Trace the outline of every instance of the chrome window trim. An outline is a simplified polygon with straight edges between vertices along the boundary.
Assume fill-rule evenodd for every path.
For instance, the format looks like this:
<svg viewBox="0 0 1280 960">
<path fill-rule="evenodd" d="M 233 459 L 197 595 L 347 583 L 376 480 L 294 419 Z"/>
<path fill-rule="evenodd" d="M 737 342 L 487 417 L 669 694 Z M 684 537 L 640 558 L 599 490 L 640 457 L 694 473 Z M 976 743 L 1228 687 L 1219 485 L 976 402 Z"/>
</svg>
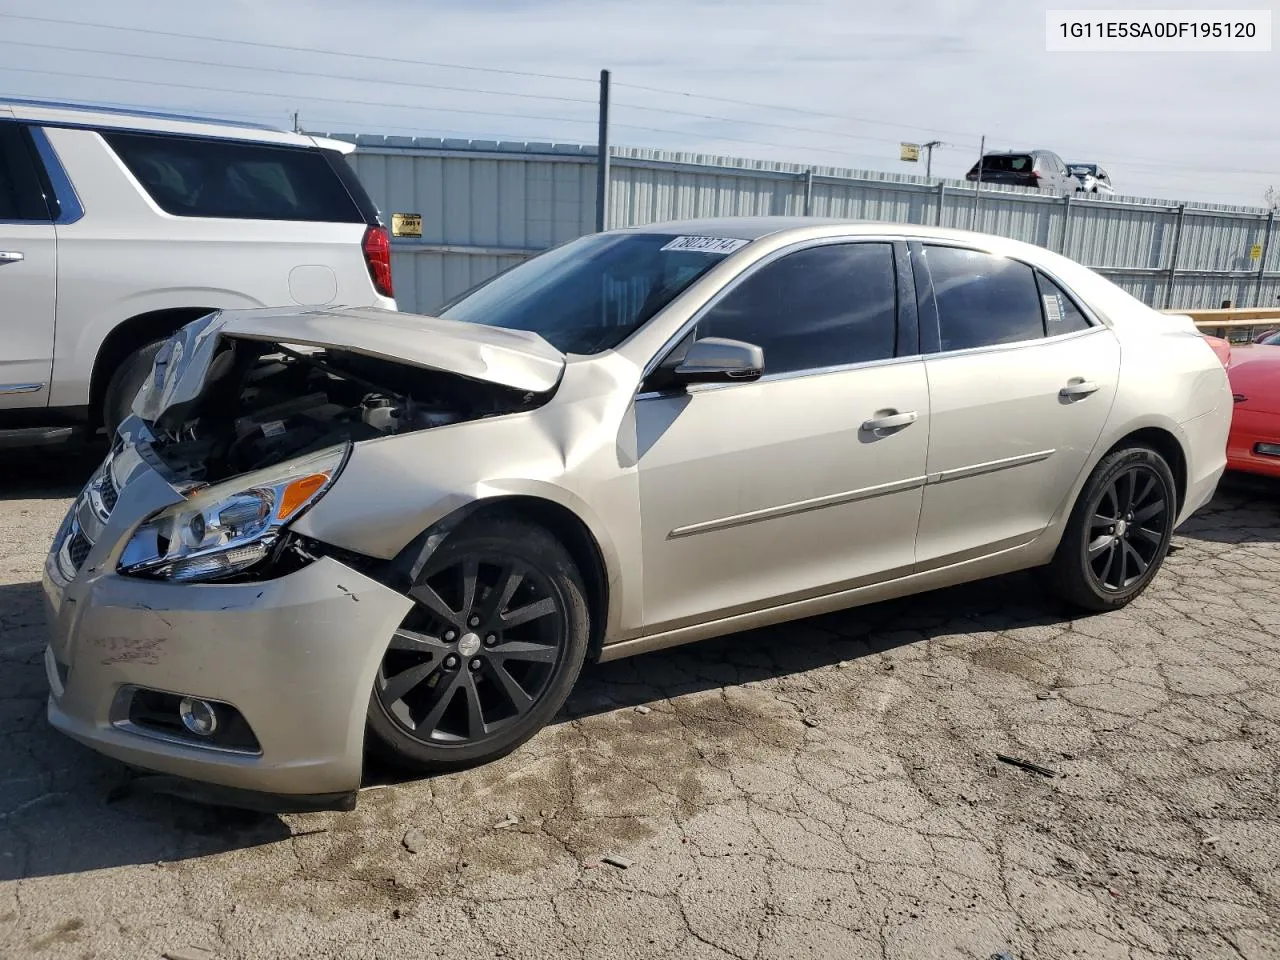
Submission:
<svg viewBox="0 0 1280 960">
<path fill-rule="evenodd" d="M 754 380 L 734 382 L 691 384 L 685 387 L 683 392 L 692 394 L 728 388 L 737 388 L 750 386 L 754 384 L 779 382 L 810 377 L 830 375 L 855 371 L 864 369 L 908 364 L 922 362 L 924 358 L 920 353 L 906 356 L 895 357 L 837 365 L 771 374 L 766 374 Z M 635 396 L 636 401 L 673 396 L 673 391 L 655 391 L 638 392 Z"/>
<path fill-rule="evenodd" d="M 44 167 L 59 205 L 59 216 L 52 221 L 55 225 L 68 225 L 76 222 L 84 217 L 84 209 L 80 199 L 56 151 L 41 126 L 30 124 L 28 129 Z"/>
<path fill-rule="evenodd" d="M 842 235 L 799 240 L 772 251 L 749 264 L 705 301 L 654 354 L 643 369 L 640 381 L 642 385 L 669 354 L 700 321 L 711 310 L 742 283 L 766 266 L 785 256 L 806 249 L 829 245 L 855 243 L 886 243 L 892 248 L 895 241 L 902 241 L 903 237 L 890 235 L 842 234 Z M 850 367 L 901 360 L 918 359 L 919 354 L 908 357 L 895 357 L 846 365 Z M 818 372 L 814 369 L 773 375 L 780 378 L 795 374 L 806 375 Z M 822 372 L 832 372 L 840 367 L 822 368 Z M 767 375 L 750 382 L 766 382 Z M 899 289 L 896 296 L 899 300 L 905 293 Z M 898 280 L 895 262 L 895 289 Z M 724 384 L 712 386 L 732 386 L 736 384 Z M 895 314 L 895 333 L 897 319 Z"/>
<path fill-rule="evenodd" d="M 1089 329 L 1032 340 L 1023 340 L 959 349 L 938 351 L 920 355 L 920 359 L 931 361 L 953 357 L 964 357 L 991 353 L 1008 352 L 1016 350 L 1033 348 L 1049 344 L 1056 344 L 1079 338 L 1098 335 L 1108 328 L 1090 327 Z"/>
</svg>

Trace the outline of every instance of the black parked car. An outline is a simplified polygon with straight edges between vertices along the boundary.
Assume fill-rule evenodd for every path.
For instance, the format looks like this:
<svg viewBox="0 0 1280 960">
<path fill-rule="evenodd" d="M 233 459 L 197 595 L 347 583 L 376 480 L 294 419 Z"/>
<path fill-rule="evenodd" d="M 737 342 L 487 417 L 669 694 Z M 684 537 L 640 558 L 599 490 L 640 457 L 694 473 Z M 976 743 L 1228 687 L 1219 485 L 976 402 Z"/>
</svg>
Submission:
<svg viewBox="0 0 1280 960">
<path fill-rule="evenodd" d="M 1027 150 L 1029 151 L 989 153 L 984 154 L 981 164 L 981 182 L 986 183 L 996 183 L 1037 188 L 1049 191 L 1059 196 L 1073 194 L 1079 189 L 1080 183 L 1069 171 L 1065 163 L 1056 153 L 1046 150 Z M 979 164 L 975 163 L 965 177 L 970 181 L 977 181 L 979 177 Z"/>
</svg>

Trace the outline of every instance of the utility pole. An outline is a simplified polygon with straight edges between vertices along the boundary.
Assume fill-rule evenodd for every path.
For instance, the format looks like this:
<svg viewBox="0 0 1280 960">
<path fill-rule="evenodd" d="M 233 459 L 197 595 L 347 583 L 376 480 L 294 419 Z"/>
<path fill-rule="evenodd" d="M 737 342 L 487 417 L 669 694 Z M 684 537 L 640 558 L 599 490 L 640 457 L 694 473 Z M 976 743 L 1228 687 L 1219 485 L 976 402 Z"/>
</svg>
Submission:
<svg viewBox="0 0 1280 960">
<path fill-rule="evenodd" d="M 981 186 L 984 163 L 985 151 L 985 135 L 982 135 L 980 143 L 980 155 L 978 167 L 977 179 L 975 183 L 975 199 L 973 209 L 973 214 L 971 224 L 971 229 L 976 229 L 980 197 Z"/>
<path fill-rule="evenodd" d="M 942 141 L 933 140 L 922 145 L 926 152 L 926 179 L 931 179 L 931 162 L 933 149 L 942 145 Z"/>
<path fill-rule="evenodd" d="M 602 69 L 600 74 L 598 134 L 597 155 L 596 224 L 596 232 L 607 230 L 608 225 L 609 181 L 609 100 L 610 70 Z"/>
<path fill-rule="evenodd" d="M 294 111 L 293 116 L 293 133 L 299 133 L 301 132 L 299 124 L 299 113 L 296 111 Z"/>
</svg>

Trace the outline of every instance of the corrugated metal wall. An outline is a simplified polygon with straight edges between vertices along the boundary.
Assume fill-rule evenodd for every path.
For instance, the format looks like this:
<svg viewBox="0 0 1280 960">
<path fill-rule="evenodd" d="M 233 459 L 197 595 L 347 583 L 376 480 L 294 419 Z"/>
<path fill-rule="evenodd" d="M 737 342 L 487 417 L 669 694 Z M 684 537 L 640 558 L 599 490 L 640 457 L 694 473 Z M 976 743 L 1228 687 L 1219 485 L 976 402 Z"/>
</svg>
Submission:
<svg viewBox="0 0 1280 960">
<path fill-rule="evenodd" d="M 905 175 L 633 148 L 615 148 L 611 155 L 609 222 L 614 227 L 701 216 L 810 215 L 937 225 L 988 232 L 1042 245 L 1089 265 L 1152 306 L 1206 309 L 1229 301 L 1236 307 L 1280 304 L 1280 230 L 1262 209 L 1210 204 L 1180 204 L 1137 198 L 1048 197 L 1027 189 L 984 185 L 980 195 L 964 180 L 929 181 Z M 592 231 L 595 218 L 595 148 L 573 144 L 522 143 L 328 134 L 357 143 L 352 164 L 388 222 L 393 211 L 421 214 L 423 237 L 393 239 L 393 269 L 399 308 L 427 313 L 473 285 L 539 251 Z M 1249 257 L 1255 244 L 1265 247 L 1266 270 L 1259 285 L 1260 262 Z"/>
</svg>

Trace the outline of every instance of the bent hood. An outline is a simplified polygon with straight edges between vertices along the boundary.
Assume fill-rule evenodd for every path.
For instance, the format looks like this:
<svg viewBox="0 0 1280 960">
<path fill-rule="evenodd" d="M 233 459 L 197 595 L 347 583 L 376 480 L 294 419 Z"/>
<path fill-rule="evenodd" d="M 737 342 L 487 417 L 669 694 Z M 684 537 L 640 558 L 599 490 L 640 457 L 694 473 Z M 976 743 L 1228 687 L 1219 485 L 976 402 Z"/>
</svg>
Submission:
<svg viewBox="0 0 1280 960">
<path fill-rule="evenodd" d="M 217 311 L 184 326 L 161 348 L 147 380 L 134 403 L 134 413 L 145 421 L 154 422 L 164 410 L 193 400 L 200 391 L 221 338 L 251 339 L 302 347 L 339 349 L 535 393 L 550 391 L 559 383 L 566 357 L 537 334 L 378 308 L 317 309 L 301 307 Z"/>
</svg>

